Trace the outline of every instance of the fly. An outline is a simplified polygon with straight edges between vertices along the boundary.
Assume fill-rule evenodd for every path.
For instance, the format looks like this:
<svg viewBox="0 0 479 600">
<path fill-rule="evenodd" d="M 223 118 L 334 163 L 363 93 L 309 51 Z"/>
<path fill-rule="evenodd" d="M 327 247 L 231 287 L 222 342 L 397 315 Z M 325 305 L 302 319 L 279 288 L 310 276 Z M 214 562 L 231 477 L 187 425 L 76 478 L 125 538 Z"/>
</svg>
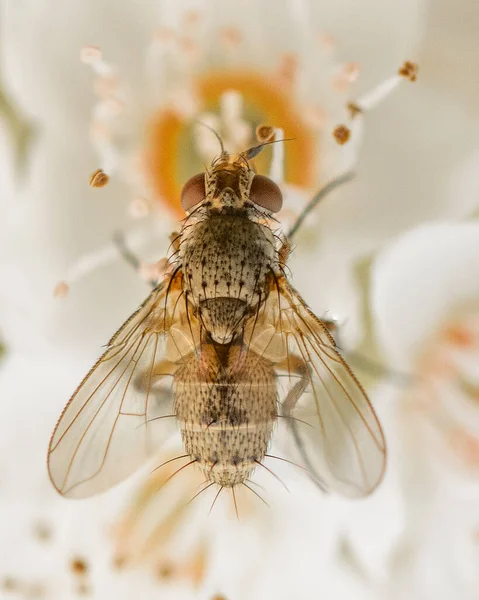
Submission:
<svg viewBox="0 0 479 600">
<path fill-rule="evenodd" d="M 287 239 L 273 232 L 274 216 L 282 207 L 281 189 L 270 179 L 254 172 L 249 162 L 262 149 L 263 143 L 235 156 L 223 151 L 207 171 L 191 178 L 182 189 L 182 204 L 187 214 L 179 234 L 174 237 L 169 274 L 111 339 L 106 351 L 81 383 L 64 410 L 52 436 L 48 456 L 49 473 L 56 490 L 68 497 L 87 497 L 107 489 L 129 476 L 157 453 L 172 432 L 179 428 L 190 464 L 197 463 L 209 483 L 231 488 L 246 483 L 267 453 L 278 419 L 286 421 L 295 457 L 321 489 L 353 497 L 368 495 L 379 484 L 385 470 L 386 450 L 382 430 L 366 394 L 336 346 L 329 323 L 315 316 L 289 281 L 284 268 L 291 248 Z"/>
</svg>

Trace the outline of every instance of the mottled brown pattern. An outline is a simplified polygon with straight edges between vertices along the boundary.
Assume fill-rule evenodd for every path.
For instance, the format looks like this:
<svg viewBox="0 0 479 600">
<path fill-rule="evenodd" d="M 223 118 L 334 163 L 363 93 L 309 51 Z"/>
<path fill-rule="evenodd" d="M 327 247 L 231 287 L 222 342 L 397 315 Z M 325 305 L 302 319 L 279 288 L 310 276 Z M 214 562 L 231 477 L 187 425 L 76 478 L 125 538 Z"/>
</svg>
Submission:
<svg viewBox="0 0 479 600">
<path fill-rule="evenodd" d="M 265 455 L 277 415 L 276 406 L 276 383 L 272 364 L 239 344 L 224 346 L 211 342 L 202 345 L 200 358 L 192 355 L 175 375 L 175 409 L 186 451 L 200 466 L 209 480 L 225 486 L 234 486 L 246 480 L 254 469 L 257 461 L 261 461 Z"/>
<path fill-rule="evenodd" d="M 111 339 L 106 350 L 77 389 L 62 414 L 49 444 L 49 473 L 57 491 L 69 497 L 84 497 L 103 491 L 127 477 L 157 453 L 174 426 L 179 425 L 186 452 L 191 458 L 180 470 L 197 462 L 210 484 L 231 487 L 248 482 L 254 467 L 264 459 L 279 413 L 285 419 L 301 464 L 320 489 L 336 491 L 352 498 L 369 494 L 379 483 L 384 473 L 386 448 L 382 431 L 366 394 L 337 349 L 326 324 L 316 317 L 288 281 L 283 267 L 291 247 L 272 232 L 272 213 L 281 207 L 281 191 L 271 180 L 255 174 L 247 162 L 258 154 L 261 146 L 256 146 L 235 157 L 223 152 L 203 176 L 196 176 L 186 184 L 182 200 L 189 213 L 179 234 L 172 237 L 172 253 L 164 279 Z M 319 193 L 303 212 L 289 234 L 294 235 L 308 213 L 320 199 Z M 299 405 L 301 419 L 295 419 L 298 402 L 308 390 L 308 410 Z M 324 193 L 338 185 L 340 177 L 324 187 Z M 276 385 L 281 371 L 287 378 L 281 386 Z M 174 394 L 173 408 L 171 388 L 166 381 L 172 381 Z"/>
<path fill-rule="evenodd" d="M 272 364 L 244 346 L 241 337 L 244 326 L 267 297 L 271 272 L 277 270 L 278 256 L 272 229 L 258 221 L 263 216 L 248 198 L 254 174 L 245 162 L 233 163 L 229 159 L 225 162 L 221 159 L 206 176 L 206 198 L 201 210 L 192 215 L 181 235 L 180 255 L 187 298 L 204 331 L 199 355 L 191 355 L 175 374 L 175 409 L 186 450 L 201 466 L 208 480 L 226 486 L 233 486 L 245 481 L 266 452 L 276 418 L 276 382 Z"/>
<path fill-rule="evenodd" d="M 245 210 L 244 212 L 230 215 L 219 214 L 206 219 L 196 225 L 182 243 L 182 258 L 186 286 L 191 303 L 195 305 L 200 320 L 213 339 L 220 343 L 228 343 L 238 329 L 245 317 L 253 313 L 258 303 L 264 300 L 267 288 L 266 279 L 272 268 L 276 268 L 276 252 L 272 233 L 270 229 L 249 219 Z"/>
</svg>

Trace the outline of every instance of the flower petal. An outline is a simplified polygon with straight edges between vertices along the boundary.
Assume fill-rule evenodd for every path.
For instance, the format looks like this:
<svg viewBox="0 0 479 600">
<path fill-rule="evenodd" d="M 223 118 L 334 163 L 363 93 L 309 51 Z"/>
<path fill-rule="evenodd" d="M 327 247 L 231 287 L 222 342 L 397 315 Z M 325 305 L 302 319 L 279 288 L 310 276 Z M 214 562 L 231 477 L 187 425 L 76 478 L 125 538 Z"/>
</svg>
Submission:
<svg viewBox="0 0 479 600">
<path fill-rule="evenodd" d="M 468 304 L 479 299 L 479 223 L 474 223 L 423 225 L 398 238 L 380 253 L 374 263 L 372 271 L 371 301 L 377 335 L 384 348 L 393 360 L 406 367 L 410 366 L 425 341 L 438 330 L 442 322 L 454 311 L 460 310 Z"/>
</svg>

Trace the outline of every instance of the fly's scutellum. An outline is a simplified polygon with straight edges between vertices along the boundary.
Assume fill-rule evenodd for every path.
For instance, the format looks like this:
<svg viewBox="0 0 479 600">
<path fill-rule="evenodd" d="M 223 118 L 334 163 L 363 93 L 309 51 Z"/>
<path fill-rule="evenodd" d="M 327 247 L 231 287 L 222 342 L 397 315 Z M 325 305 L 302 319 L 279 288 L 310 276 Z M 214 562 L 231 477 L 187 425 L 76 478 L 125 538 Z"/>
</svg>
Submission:
<svg viewBox="0 0 479 600">
<path fill-rule="evenodd" d="M 109 342 L 107 350 L 84 379 L 65 408 L 51 439 L 48 456 L 49 473 L 57 491 L 68 497 L 91 496 L 120 482 L 156 454 L 175 426 L 180 429 L 187 456 L 202 469 L 208 483 L 230 488 L 247 482 L 266 454 L 278 419 L 285 420 L 297 458 L 320 488 L 352 497 L 369 494 L 380 482 L 385 468 L 385 444 L 380 425 L 366 395 L 337 348 L 325 322 L 315 316 L 289 282 L 284 269 L 290 246 L 286 238 L 273 233 L 274 215 L 282 207 L 281 189 L 269 178 L 254 173 L 249 163 L 263 146 L 257 146 L 234 157 L 224 151 L 207 172 L 192 177 L 183 187 L 182 204 L 187 214 L 180 233 L 174 237 L 169 274 Z"/>
</svg>

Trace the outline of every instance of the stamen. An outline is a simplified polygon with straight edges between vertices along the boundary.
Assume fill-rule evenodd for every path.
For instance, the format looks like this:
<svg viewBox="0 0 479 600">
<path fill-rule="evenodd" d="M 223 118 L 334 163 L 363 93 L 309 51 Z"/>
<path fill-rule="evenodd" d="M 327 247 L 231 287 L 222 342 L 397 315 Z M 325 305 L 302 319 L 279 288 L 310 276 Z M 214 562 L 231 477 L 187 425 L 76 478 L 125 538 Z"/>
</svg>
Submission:
<svg viewBox="0 0 479 600">
<path fill-rule="evenodd" d="M 92 64 L 101 60 L 102 58 L 102 53 L 100 48 L 96 46 L 86 46 L 81 49 L 80 54 L 80 60 L 85 64 Z"/>
<path fill-rule="evenodd" d="M 256 129 L 256 138 L 258 142 L 262 143 L 272 141 L 275 137 L 275 128 L 265 125 L 259 125 Z"/>
<path fill-rule="evenodd" d="M 195 28 L 199 23 L 201 19 L 201 15 L 199 11 L 197 10 L 191 9 L 186 11 L 183 18 L 185 27 L 189 29 L 190 28 Z"/>
<path fill-rule="evenodd" d="M 418 65 L 410 61 L 406 61 L 399 70 L 398 72 L 400 76 L 404 77 L 412 82 L 416 81 L 417 77 L 418 69 Z"/>
<path fill-rule="evenodd" d="M 291 53 L 286 53 L 281 57 L 278 72 L 278 78 L 280 83 L 287 88 L 291 88 L 296 78 L 298 71 L 298 58 L 295 54 Z"/>
<path fill-rule="evenodd" d="M 237 28 L 233 27 L 224 27 L 220 32 L 220 40 L 223 46 L 228 49 L 233 50 L 237 48 L 241 44 L 242 40 L 242 36 L 240 32 Z"/>
<path fill-rule="evenodd" d="M 277 128 L 274 131 L 274 138 L 279 142 L 272 144 L 272 157 L 269 172 L 269 177 L 278 184 L 283 183 L 285 174 L 284 172 L 285 162 L 285 147 L 284 140 L 282 140 L 284 133 L 283 129 Z"/>
<path fill-rule="evenodd" d="M 324 33 L 320 33 L 318 36 L 318 41 L 322 48 L 330 54 L 332 53 L 336 46 L 336 41 L 334 37 L 330 34 Z"/>
<path fill-rule="evenodd" d="M 93 87 L 95 95 L 106 102 L 100 104 L 100 109 L 106 112 L 107 107 L 106 103 L 110 99 L 114 97 L 117 92 L 119 88 L 119 80 L 117 74 L 112 72 L 101 76 L 96 79 Z"/>
<path fill-rule="evenodd" d="M 108 184 L 109 180 L 109 176 L 101 169 L 97 169 L 97 170 L 93 172 L 90 178 L 89 183 L 90 186 L 96 188 L 100 188 L 104 187 Z"/>
<path fill-rule="evenodd" d="M 342 67 L 339 73 L 334 77 L 333 82 L 333 89 L 339 92 L 344 92 L 348 90 L 351 84 L 357 80 L 360 71 L 358 63 L 348 63 Z"/>
<path fill-rule="evenodd" d="M 251 138 L 251 125 L 243 118 L 244 104 L 242 94 L 236 91 L 231 90 L 221 94 L 220 104 L 221 120 L 223 124 L 226 135 L 226 144 L 230 151 L 237 151 L 245 147 Z"/>
<path fill-rule="evenodd" d="M 338 144 L 343 145 L 349 141 L 351 135 L 351 131 L 347 126 L 343 125 L 339 125 L 334 129 L 333 134 Z"/>
<path fill-rule="evenodd" d="M 106 266 L 123 257 L 117 243 L 111 242 L 94 251 L 86 254 L 80 257 L 67 269 L 65 278 L 56 285 L 54 291 L 54 296 L 58 298 L 62 298 L 66 296 L 72 284 L 76 283 L 84 277 L 98 269 Z M 150 231 L 140 230 L 127 235 L 127 246 L 133 248 L 139 248 L 149 243 L 151 238 L 155 237 L 155 230 Z M 158 262 L 157 270 L 161 270 L 166 259 L 164 259 Z"/>
<path fill-rule="evenodd" d="M 194 39 L 189 36 L 183 36 L 178 40 L 179 46 L 181 50 L 191 63 L 196 63 L 200 54 L 200 49 L 198 45 Z"/>
<path fill-rule="evenodd" d="M 322 131 L 324 127 L 327 120 L 327 114 L 323 107 L 317 106 L 307 106 L 304 112 L 303 117 L 308 124 L 314 129 L 318 131 Z"/>
<path fill-rule="evenodd" d="M 68 295 L 69 291 L 69 286 L 65 281 L 61 281 L 55 286 L 53 294 L 55 298 L 59 298 L 62 299 L 66 297 Z"/>
<path fill-rule="evenodd" d="M 233 122 L 242 119 L 243 113 L 243 97 L 238 91 L 231 90 L 222 94 L 220 101 L 220 107 L 221 115 L 225 122 Z"/>
<path fill-rule="evenodd" d="M 355 116 L 364 112 L 363 109 L 354 102 L 350 102 L 347 104 L 347 108 L 349 112 L 350 117 L 352 120 Z"/>
<path fill-rule="evenodd" d="M 453 346 L 456 346 L 464 348 L 471 348 L 476 341 L 475 336 L 473 330 L 468 328 L 464 324 L 458 325 L 457 324 L 451 326 L 444 331 L 443 336 L 445 341 Z"/>
<path fill-rule="evenodd" d="M 399 74 L 389 78 L 379 84 L 368 93 L 361 97 L 356 103 L 363 111 L 367 111 L 373 109 L 384 100 L 401 83 L 406 79 L 410 81 L 416 81 L 418 68 L 414 63 L 408 62 L 399 70 Z M 408 68 L 404 66 L 409 64 Z"/>
<path fill-rule="evenodd" d="M 251 139 L 251 127 L 249 123 L 243 119 L 243 98 L 242 94 L 236 91 L 230 90 L 221 94 L 220 101 L 220 114 L 208 113 L 200 114 L 197 120 L 213 130 L 221 132 L 224 145 L 230 153 L 240 152 L 244 147 L 248 145 Z M 217 155 L 217 140 L 215 135 L 210 131 L 205 130 L 205 128 L 196 126 L 195 129 L 195 137 L 197 145 L 197 150 L 205 162 L 211 161 L 213 157 Z"/>
<path fill-rule="evenodd" d="M 83 558 L 77 557 L 72 559 L 70 563 L 70 568 L 74 575 L 81 577 L 87 574 L 89 565 Z"/>
<path fill-rule="evenodd" d="M 89 64 L 96 73 L 101 76 L 111 75 L 115 70 L 111 65 L 103 60 L 101 48 L 94 46 L 86 46 L 81 49 L 80 54 L 80 60 L 85 64 Z"/>
<path fill-rule="evenodd" d="M 176 39 L 176 34 L 173 29 L 165 27 L 158 27 L 154 34 L 153 43 L 158 41 L 159 45 Z"/>
<path fill-rule="evenodd" d="M 94 91 L 99 100 L 94 106 L 92 112 L 92 119 L 90 131 L 93 143 L 100 158 L 101 168 L 104 172 L 111 174 L 120 162 L 119 153 L 112 141 L 113 137 L 113 128 L 115 120 L 123 111 L 124 105 L 123 91 L 121 87 L 121 83 L 117 72 L 117 68 L 103 60 L 101 49 L 94 46 L 86 46 L 81 50 L 80 58 L 83 63 L 90 65 L 93 71 L 98 77 L 94 83 Z"/>
<path fill-rule="evenodd" d="M 390 95 L 392 91 L 396 89 L 398 85 L 406 79 L 414 81 L 417 74 L 417 66 L 407 61 L 399 70 L 400 74 L 395 75 L 383 81 L 370 91 L 364 95 L 357 101 L 348 103 L 347 108 L 349 112 L 350 118 L 349 122 L 339 125 L 334 129 L 333 134 L 337 142 L 341 145 L 345 145 L 345 149 L 342 154 L 340 162 L 341 164 L 340 172 L 344 172 L 353 171 L 356 167 L 358 160 L 364 122 L 364 113 L 376 107 Z"/>
<path fill-rule="evenodd" d="M 95 251 L 82 256 L 68 269 L 64 284 L 68 286 L 76 282 L 86 275 L 99 268 L 111 263 L 119 257 L 119 252 L 115 245 L 110 243 Z"/>
<path fill-rule="evenodd" d="M 150 207 L 148 202 L 146 198 L 142 197 L 134 197 L 131 201 L 128 207 L 128 212 L 131 217 L 135 219 L 140 219 L 146 217 L 150 212 Z"/>
</svg>

